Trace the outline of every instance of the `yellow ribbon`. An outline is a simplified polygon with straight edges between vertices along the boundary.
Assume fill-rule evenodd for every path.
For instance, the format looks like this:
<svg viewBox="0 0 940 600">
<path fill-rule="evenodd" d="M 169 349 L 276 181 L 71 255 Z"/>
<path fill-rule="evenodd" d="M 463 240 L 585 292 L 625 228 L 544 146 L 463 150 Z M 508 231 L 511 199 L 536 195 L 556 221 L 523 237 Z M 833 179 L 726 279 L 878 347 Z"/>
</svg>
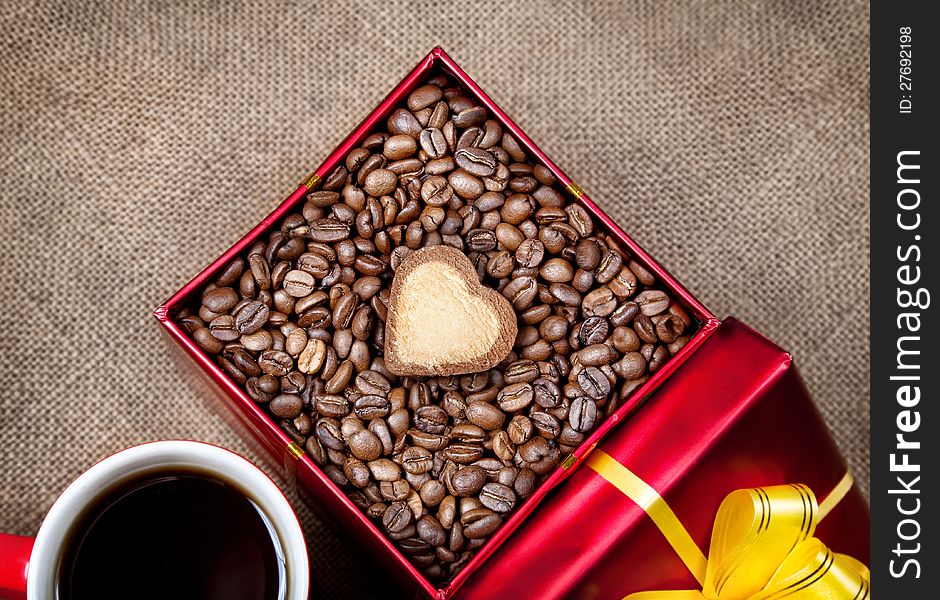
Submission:
<svg viewBox="0 0 940 600">
<path fill-rule="evenodd" d="M 737 490 L 728 495 L 720 506 L 714 524 L 708 558 L 704 556 L 675 514 L 658 493 L 628 469 L 601 450 L 595 450 L 586 464 L 645 510 L 701 586 L 702 590 L 641 592 L 629 595 L 625 600 L 767 600 L 785 598 L 792 600 L 862 600 L 870 598 L 869 571 L 862 563 L 846 555 L 834 553 L 813 535 L 817 524 L 852 488 L 852 477 L 848 473 L 822 504 L 818 504 L 814 494 L 807 486 L 799 484 Z"/>
</svg>

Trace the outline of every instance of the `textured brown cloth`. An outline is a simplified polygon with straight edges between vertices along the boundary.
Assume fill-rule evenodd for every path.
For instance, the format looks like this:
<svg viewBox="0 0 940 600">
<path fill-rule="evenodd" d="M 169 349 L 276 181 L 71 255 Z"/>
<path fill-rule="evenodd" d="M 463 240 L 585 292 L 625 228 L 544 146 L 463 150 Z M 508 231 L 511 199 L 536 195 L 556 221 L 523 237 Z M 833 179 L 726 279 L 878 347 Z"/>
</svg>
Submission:
<svg viewBox="0 0 940 600">
<path fill-rule="evenodd" d="M 506 1 L 490 4 L 397 0 L 382 2 L 70 2 L 5 0 L 0 9 L 0 529 L 30 535 L 63 487 L 93 461 L 134 443 L 161 438 L 194 438 L 252 454 L 220 419 L 207 411 L 191 383 L 170 359 L 150 312 L 266 215 L 434 45 L 441 44 L 571 177 L 719 316 L 734 314 L 792 351 L 818 404 L 863 488 L 868 487 L 869 417 L 868 6 L 860 0 L 689 2 L 674 0 L 599 3 Z M 377 592 L 364 573 L 371 564 L 303 509 L 313 555 L 316 598 L 367 597 Z"/>
</svg>

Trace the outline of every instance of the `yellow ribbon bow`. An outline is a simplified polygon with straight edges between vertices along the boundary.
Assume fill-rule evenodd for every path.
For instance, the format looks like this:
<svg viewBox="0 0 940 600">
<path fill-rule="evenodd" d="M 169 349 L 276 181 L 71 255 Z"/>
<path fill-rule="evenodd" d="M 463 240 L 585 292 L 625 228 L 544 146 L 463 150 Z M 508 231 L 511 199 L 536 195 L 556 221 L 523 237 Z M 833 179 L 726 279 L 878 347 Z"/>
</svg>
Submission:
<svg viewBox="0 0 940 600">
<path fill-rule="evenodd" d="M 849 556 L 832 552 L 813 535 L 817 524 L 852 487 L 851 474 L 847 475 L 820 506 L 808 486 L 799 484 L 737 490 L 729 494 L 720 505 L 714 524 L 708 558 L 704 557 L 678 519 L 658 493 L 625 467 L 597 449 L 587 462 L 589 466 L 641 506 L 653 520 L 702 586 L 702 590 L 641 592 L 629 595 L 625 600 L 766 600 L 786 598 L 790 600 L 862 600 L 870 598 L 870 573 L 862 563 Z"/>
</svg>

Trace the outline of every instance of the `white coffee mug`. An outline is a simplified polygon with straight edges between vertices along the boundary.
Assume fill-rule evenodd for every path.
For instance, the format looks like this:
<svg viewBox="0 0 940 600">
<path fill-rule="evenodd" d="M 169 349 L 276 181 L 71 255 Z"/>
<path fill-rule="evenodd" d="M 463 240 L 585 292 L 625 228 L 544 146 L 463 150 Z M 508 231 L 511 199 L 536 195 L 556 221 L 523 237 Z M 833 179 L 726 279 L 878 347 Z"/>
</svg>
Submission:
<svg viewBox="0 0 940 600">
<path fill-rule="evenodd" d="M 196 469 L 242 490 L 268 519 L 276 535 L 284 571 L 280 584 L 280 598 L 287 600 L 306 600 L 309 593 L 309 565 L 306 544 L 300 524 L 288 501 L 275 483 L 262 471 L 248 460 L 228 450 L 208 444 L 190 441 L 159 441 L 132 447 L 105 458 L 80 475 L 59 497 L 46 516 L 35 539 L 0 534 L 0 597 L 46 600 L 57 596 L 57 574 L 69 535 L 85 508 L 93 505 L 117 486 L 153 473 L 183 469 Z"/>
</svg>

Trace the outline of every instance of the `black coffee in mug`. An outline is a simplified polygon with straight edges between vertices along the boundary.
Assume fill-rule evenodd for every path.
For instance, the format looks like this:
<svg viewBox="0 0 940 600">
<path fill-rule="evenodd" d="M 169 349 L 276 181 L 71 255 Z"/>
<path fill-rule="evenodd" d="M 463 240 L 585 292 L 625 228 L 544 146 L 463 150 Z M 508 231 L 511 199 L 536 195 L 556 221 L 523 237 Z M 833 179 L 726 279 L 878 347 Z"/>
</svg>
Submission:
<svg viewBox="0 0 940 600">
<path fill-rule="evenodd" d="M 58 599 L 65 600 L 128 598 L 145 599 L 256 600 L 277 599 L 284 587 L 285 570 L 278 538 L 267 516 L 242 492 L 228 483 L 199 472 L 175 470 L 154 473 L 119 486 L 99 499 L 80 519 L 69 535 L 58 573 Z"/>
</svg>

